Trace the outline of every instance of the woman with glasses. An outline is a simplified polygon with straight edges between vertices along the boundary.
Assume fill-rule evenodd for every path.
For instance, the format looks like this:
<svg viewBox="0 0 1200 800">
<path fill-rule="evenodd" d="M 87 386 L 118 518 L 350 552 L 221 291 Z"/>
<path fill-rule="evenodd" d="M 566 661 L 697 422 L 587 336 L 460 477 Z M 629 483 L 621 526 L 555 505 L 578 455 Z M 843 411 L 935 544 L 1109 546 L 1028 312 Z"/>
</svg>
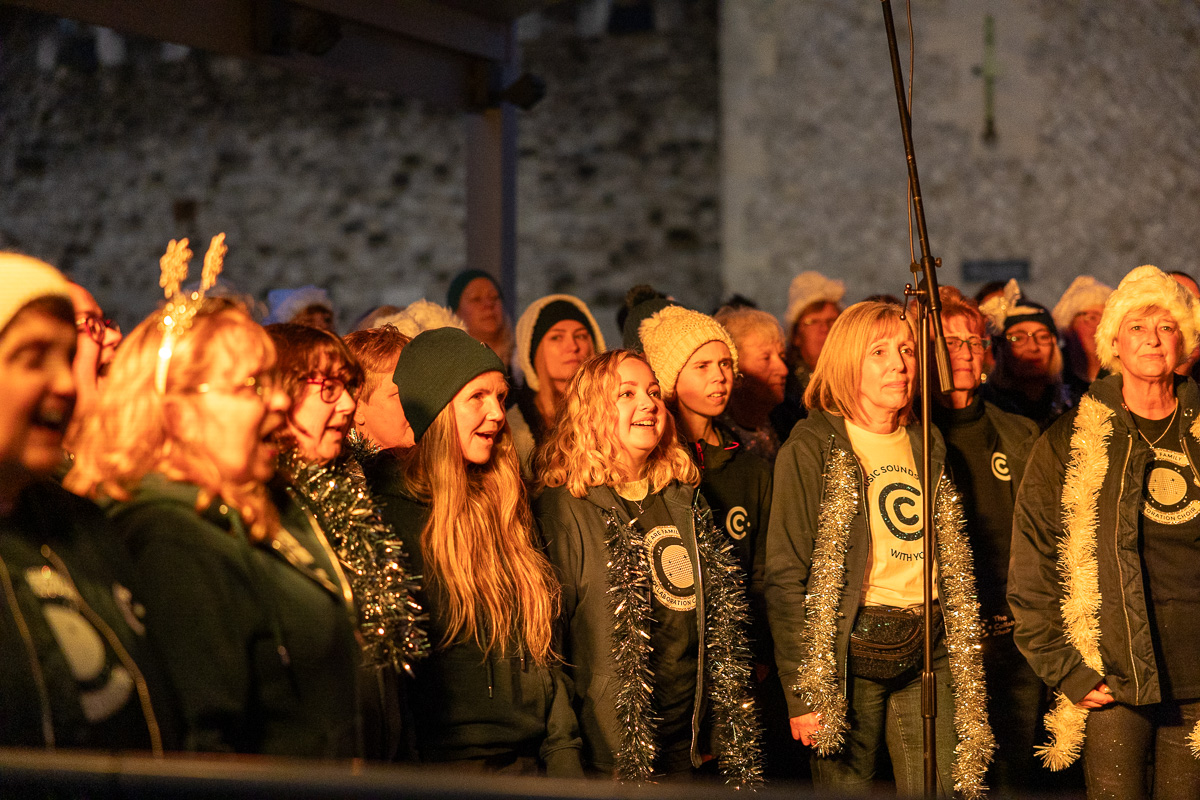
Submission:
<svg viewBox="0 0 1200 800">
<path fill-rule="evenodd" d="M 1015 641 L 1057 699 L 1045 726 L 1051 739 L 1040 755 L 1051 769 L 1063 769 L 1082 754 L 1088 798 L 1200 798 L 1200 601 L 1200 419 L 1200 392 L 1194 382 L 1173 372 L 1197 345 L 1196 300 L 1169 276 L 1148 264 L 1130 271 L 1107 300 L 1096 336 L 1101 366 L 1115 373 L 1094 381 L 1076 409 L 1056 422 L 1034 445 L 1016 503 L 1008 596 L 1016 621 Z"/>
<path fill-rule="evenodd" d="M 291 403 L 275 379 L 276 350 L 271 339 L 241 306 L 220 298 L 183 299 L 169 290 L 168 304 L 135 328 L 118 352 L 94 413 L 85 420 L 76 444 L 76 464 L 66 481 L 69 489 L 101 499 L 132 557 L 148 637 L 164 663 L 181 706 L 184 749 L 324 758 L 354 757 L 359 754 L 357 671 L 361 656 L 346 587 L 329 546 L 311 518 L 280 517 L 267 486 L 275 470 L 276 441 Z"/>
<path fill-rule="evenodd" d="M 776 459 L 771 517 L 764 547 L 764 593 L 779 672 L 787 695 L 792 737 L 813 748 L 811 763 L 814 783 L 840 791 L 869 792 L 875 779 L 877 758 L 887 749 L 899 796 L 919 796 L 923 782 L 921 677 L 924 544 L 921 430 L 913 424 L 912 404 L 917 365 L 915 336 L 898 305 L 867 301 L 850 306 L 835 322 L 806 394 L 809 416 L 797 425 Z M 978 798 L 993 747 L 979 652 L 980 627 L 971 556 L 954 488 L 944 474 L 944 448 L 935 432 L 928 489 L 935 492 L 936 566 L 933 610 L 938 795 Z"/>
<path fill-rule="evenodd" d="M 1003 293 L 987 300 L 979 307 L 994 334 L 995 368 L 980 390 L 984 398 L 1005 411 L 1030 418 L 1043 430 L 1071 406 L 1070 393 L 1062 380 L 1063 357 L 1058 344 L 1058 332 L 1052 317 L 1045 307 L 1023 298 L 1015 279 L 1008 282 Z"/>
<path fill-rule="evenodd" d="M 417 618 L 422 611 L 410 592 L 415 589 L 404 550 L 392 529 L 383 522 L 359 466 L 342 448 L 354 419 L 363 370 L 340 338 L 327 330 L 296 323 L 269 324 L 266 329 L 277 349 L 280 385 L 292 400 L 285 425 L 275 433 L 281 449 L 278 474 L 271 484 L 274 500 L 285 520 L 292 519 L 303 529 L 306 518 L 314 520 L 327 537 L 344 571 L 359 618 L 359 632 L 364 648 L 363 701 L 365 756 L 382 760 L 396 760 L 403 751 L 400 690 L 401 677 L 424 652 L 426 638 Z"/>
<path fill-rule="evenodd" d="M 1014 502 L 1038 428 L 1030 419 L 1002 411 L 979 396 L 984 357 L 989 347 L 985 321 L 975 302 L 951 287 L 941 287 L 942 318 L 949 351 L 954 387 L 951 392 L 935 394 L 932 417 L 946 444 L 946 464 L 956 483 L 967 522 L 966 531 L 974 559 L 983 629 L 981 645 L 989 692 L 988 710 L 998 746 L 987 784 L 1007 795 L 1035 794 L 1033 752 L 1035 730 L 1043 696 L 1042 683 L 1013 643 L 1013 619 L 1006 597 Z"/>
</svg>

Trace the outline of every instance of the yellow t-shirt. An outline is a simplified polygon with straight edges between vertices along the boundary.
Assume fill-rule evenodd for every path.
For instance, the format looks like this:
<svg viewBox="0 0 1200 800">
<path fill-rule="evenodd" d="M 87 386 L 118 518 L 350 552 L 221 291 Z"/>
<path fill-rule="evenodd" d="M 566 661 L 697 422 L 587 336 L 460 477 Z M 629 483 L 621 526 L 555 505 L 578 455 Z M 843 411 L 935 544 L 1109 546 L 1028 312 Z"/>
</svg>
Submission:
<svg viewBox="0 0 1200 800">
<path fill-rule="evenodd" d="M 861 604 L 905 607 L 922 603 L 923 541 L 923 503 L 916 465 L 906 430 L 902 427 L 889 434 L 872 433 L 847 421 L 846 425 L 851 443 L 865 475 L 865 498 L 870 544 L 868 566 L 862 590 Z M 934 598 L 937 593 L 935 564 Z"/>
</svg>

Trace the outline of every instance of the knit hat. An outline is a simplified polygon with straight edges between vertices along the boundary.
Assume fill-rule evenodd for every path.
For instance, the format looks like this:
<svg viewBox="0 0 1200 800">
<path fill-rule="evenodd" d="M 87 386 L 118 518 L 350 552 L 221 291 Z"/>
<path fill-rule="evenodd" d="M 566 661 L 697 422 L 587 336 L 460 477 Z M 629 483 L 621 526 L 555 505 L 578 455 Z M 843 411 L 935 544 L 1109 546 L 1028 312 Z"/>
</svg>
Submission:
<svg viewBox="0 0 1200 800">
<path fill-rule="evenodd" d="M 404 413 L 418 442 L 437 416 L 466 384 L 482 374 L 492 371 L 505 372 L 504 365 L 491 349 L 462 330 L 450 326 L 421 332 L 402 349 L 393 376 Z"/>
<path fill-rule="evenodd" d="M 810 305 L 817 302 L 840 303 L 845 295 L 845 285 L 843 281 L 830 279 L 815 271 L 806 271 L 797 275 L 792 281 L 789 288 L 785 328 L 790 331 L 795 325 L 802 311 Z"/>
<path fill-rule="evenodd" d="M 412 338 L 424 331 L 444 327 L 453 327 L 466 331 L 465 322 L 450 310 L 435 303 L 422 299 L 414 302 L 396 313 L 380 317 L 376 322 L 376 328 L 388 323 L 394 325 L 402 333 Z"/>
<path fill-rule="evenodd" d="M 676 384 L 680 373 L 694 352 L 709 342 L 718 341 L 727 345 L 732 359 L 734 375 L 738 370 L 738 356 L 736 347 L 731 336 L 715 319 L 699 312 L 673 305 L 662 309 L 645 320 L 640 324 L 640 336 L 645 348 L 645 354 L 658 379 L 666 399 L 672 399 L 675 395 Z"/>
<path fill-rule="evenodd" d="M 979 308 L 989 322 L 989 326 L 994 334 L 1002 335 L 1012 327 L 1023 322 L 1033 321 L 1045 325 L 1057 339 L 1058 333 L 1053 317 L 1045 307 L 1035 302 L 1023 299 L 1016 279 L 1010 279 L 1002 293 L 986 300 Z"/>
<path fill-rule="evenodd" d="M 629 310 L 622 330 L 623 348 L 640 353 L 644 352 L 643 343 L 640 337 L 640 326 L 646 319 L 668 307 L 676 305 L 673 301 L 665 297 L 652 297 L 635 305 Z"/>
<path fill-rule="evenodd" d="M 278 289 L 270 291 L 267 298 L 269 313 L 263 324 L 284 323 L 290 322 L 298 314 L 313 305 L 324 307 L 332 314 L 333 307 L 328 294 L 325 290 L 313 285 L 308 285 L 292 289 Z"/>
<path fill-rule="evenodd" d="M 500 286 L 495 276 L 485 271 L 478 269 L 466 269 L 455 276 L 449 285 L 447 292 L 446 306 L 457 313 L 462 294 L 469 283 L 479 278 L 486 278 L 494 285 L 498 293 L 503 294 Z"/>
<path fill-rule="evenodd" d="M 597 322 L 584 302 L 577 297 L 566 294 L 553 294 L 541 298 L 530 305 L 518 319 L 515 330 L 517 363 L 523 373 L 527 386 L 535 392 L 540 391 L 540 383 L 534 364 L 537 349 L 545 335 L 554 324 L 569 319 L 576 320 L 588 328 L 592 336 L 595 352 L 599 353 L 605 350 L 605 343 Z"/>
<path fill-rule="evenodd" d="M 1115 342 L 1121 322 L 1127 314 L 1154 306 L 1163 309 L 1172 315 L 1183 337 L 1183 351 L 1185 355 L 1194 351 L 1198 341 L 1196 313 L 1200 311 L 1200 303 L 1169 275 L 1152 265 L 1143 265 L 1132 270 L 1125 276 L 1107 300 L 1096 334 L 1096 353 L 1102 367 L 1113 372 L 1121 372 L 1121 365 L 1115 349 Z"/>
<path fill-rule="evenodd" d="M 1096 306 L 1103 306 L 1109 296 L 1113 292 L 1112 288 L 1099 282 L 1093 276 L 1081 275 L 1074 280 L 1064 293 L 1052 311 L 1054 321 L 1060 330 L 1069 329 L 1076 315 L 1088 308 Z"/>
<path fill-rule="evenodd" d="M 37 259 L 19 254 L 6 252 L 0 254 L 0 278 L 6 287 L 0 294 L 0 331 L 4 330 L 16 315 L 30 302 L 48 296 L 61 297 L 70 302 L 69 283 L 54 267 Z"/>
</svg>

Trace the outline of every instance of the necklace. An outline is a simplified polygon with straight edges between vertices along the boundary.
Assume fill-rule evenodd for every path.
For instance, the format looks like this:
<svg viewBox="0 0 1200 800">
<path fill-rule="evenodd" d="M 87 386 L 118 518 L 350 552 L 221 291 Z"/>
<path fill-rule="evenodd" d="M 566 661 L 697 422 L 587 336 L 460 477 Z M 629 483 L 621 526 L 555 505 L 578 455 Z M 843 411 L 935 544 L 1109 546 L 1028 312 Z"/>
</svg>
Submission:
<svg viewBox="0 0 1200 800">
<path fill-rule="evenodd" d="M 618 485 L 615 488 L 617 495 L 632 503 L 637 507 L 639 515 L 644 513 L 643 503 L 648 497 L 649 491 L 649 478 Z"/>
<path fill-rule="evenodd" d="M 1135 420 L 1135 428 L 1143 440 L 1152 448 L 1156 446 L 1172 428 L 1174 419 L 1178 411 L 1179 404 L 1177 400 L 1171 415 L 1168 419 L 1167 424 L 1163 431 L 1152 442 L 1142 431 Z"/>
</svg>

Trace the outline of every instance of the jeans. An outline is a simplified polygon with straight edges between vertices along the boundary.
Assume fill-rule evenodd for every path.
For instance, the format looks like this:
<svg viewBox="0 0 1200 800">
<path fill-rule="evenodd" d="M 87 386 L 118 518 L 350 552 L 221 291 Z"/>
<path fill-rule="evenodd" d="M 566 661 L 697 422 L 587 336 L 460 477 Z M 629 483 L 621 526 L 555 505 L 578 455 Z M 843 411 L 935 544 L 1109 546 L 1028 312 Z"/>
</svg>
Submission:
<svg viewBox="0 0 1200 800">
<path fill-rule="evenodd" d="M 891 761 L 898 794 L 903 797 L 920 797 L 924 787 L 923 732 L 920 671 L 914 675 L 882 682 L 853 676 L 848 681 L 848 730 L 843 749 L 833 756 L 821 757 L 814 754 L 811 759 L 814 784 L 819 787 L 866 795 L 871 789 L 876 773 L 876 760 L 885 743 Z M 957 741 L 953 724 L 953 698 L 950 686 L 949 664 L 944 642 L 939 641 L 933 653 L 937 700 L 936 745 L 939 796 L 948 797 L 954 792 L 951 771 Z"/>
<path fill-rule="evenodd" d="M 1191 752 L 1186 739 L 1200 718 L 1200 701 L 1183 702 L 1167 702 L 1145 706 L 1131 706 L 1115 702 L 1089 713 L 1083 754 L 1088 799 L 1137 800 L 1144 798 L 1159 800 L 1195 800 L 1200 797 L 1200 762 Z"/>
</svg>

